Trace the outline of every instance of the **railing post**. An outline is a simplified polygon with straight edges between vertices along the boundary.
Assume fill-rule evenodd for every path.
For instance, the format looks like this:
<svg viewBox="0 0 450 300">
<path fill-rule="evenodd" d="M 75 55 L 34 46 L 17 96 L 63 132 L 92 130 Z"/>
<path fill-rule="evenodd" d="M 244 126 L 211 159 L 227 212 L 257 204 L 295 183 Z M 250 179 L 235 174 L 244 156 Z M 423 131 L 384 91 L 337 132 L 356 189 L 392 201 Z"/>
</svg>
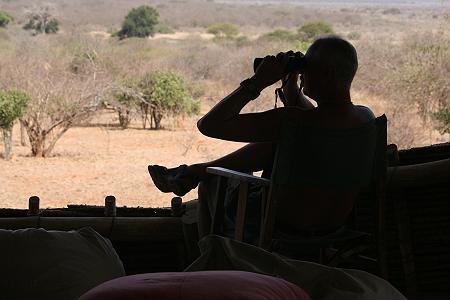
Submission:
<svg viewBox="0 0 450 300">
<path fill-rule="evenodd" d="M 31 196 L 29 199 L 28 211 L 28 215 L 31 216 L 35 216 L 39 215 L 40 210 L 39 205 L 40 207 L 40 200 L 38 196 Z"/>
<path fill-rule="evenodd" d="M 180 197 L 173 197 L 171 201 L 171 212 L 172 216 L 181 216 L 182 214 L 182 198 Z"/>
<path fill-rule="evenodd" d="M 116 215 L 116 200 L 115 196 L 110 195 L 105 197 L 105 208 L 104 213 L 105 217 L 115 217 Z"/>
</svg>

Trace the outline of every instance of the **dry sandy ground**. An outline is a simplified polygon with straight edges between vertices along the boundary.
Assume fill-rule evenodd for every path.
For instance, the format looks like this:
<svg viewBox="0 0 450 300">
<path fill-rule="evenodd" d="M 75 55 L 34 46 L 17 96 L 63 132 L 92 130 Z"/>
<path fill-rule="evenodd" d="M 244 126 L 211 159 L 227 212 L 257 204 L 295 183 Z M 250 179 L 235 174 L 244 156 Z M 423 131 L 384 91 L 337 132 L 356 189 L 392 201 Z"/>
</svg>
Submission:
<svg viewBox="0 0 450 300">
<path fill-rule="evenodd" d="M 158 164 L 170 166 L 212 159 L 238 148 L 240 144 L 214 140 L 203 136 L 193 129 L 194 120 L 186 120 L 182 123 L 189 127 L 173 130 L 163 130 L 159 131 L 138 129 L 139 124 L 135 124 L 136 128 L 124 130 L 114 128 L 82 127 L 70 129 L 57 144 L 54 150 L 54 157 L 38 159 L 29 156 L 29 148 L 20 146 L 18 128 L 15 129 L 13 150 L 15 155 L 11 161 L 0 160 L 0 207 L 27 207 L 27 198 L 32 195 L 38 195 L 41 199 L 41 207 L 63 207 L 70 203 L 80 204 L 84 203 L 102 205 L 106 195 L 116 195 L 118 206 L 151 206 L 155 207 L 170 206 L 171 194 L 160 193 L 150 180 L 147 170 L 147 164 Z M 184 198 L 187 200 L 195 198 L 196 194 L 194 190 Z"/>
<path fill-rule="evenodd" d="M 178 31 L 178 32 L 167 34 L 162 34 L 158 33 L 153 36 L 148 38 L 154 40 L 160 39 L 173 40 L 182 40 L 192 38 L 200 38 L 205 40 L 209 40 L 214 38 L 213 34 L 206 33 L 198 31 L 192 32 L 188 32 Z M 105 39 L 111 37 L 111 34 L 105 31 L 92 31 L 88 33 L 94 37 L 100 37 Z"/>
</svg>

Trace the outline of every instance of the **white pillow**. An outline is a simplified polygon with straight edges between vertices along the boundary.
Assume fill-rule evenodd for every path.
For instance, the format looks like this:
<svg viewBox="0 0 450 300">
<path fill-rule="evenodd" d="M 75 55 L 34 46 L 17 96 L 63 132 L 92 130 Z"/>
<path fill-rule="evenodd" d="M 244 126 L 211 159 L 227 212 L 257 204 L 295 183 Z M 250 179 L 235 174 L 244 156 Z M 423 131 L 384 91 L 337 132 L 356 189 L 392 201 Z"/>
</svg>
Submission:
<svg viewBox="0 0 450 300">
<path fill-rule="evenodd" d="M 87 227 L 76 231 L 47 231 L 43 229 L 0 230 L 0 294 L 2 299 L 76 299 L 88 290 L 108 280 L 126 275 L 122 263 L 108 239 L 104 238 L 91 228 Z"/>
</svg>

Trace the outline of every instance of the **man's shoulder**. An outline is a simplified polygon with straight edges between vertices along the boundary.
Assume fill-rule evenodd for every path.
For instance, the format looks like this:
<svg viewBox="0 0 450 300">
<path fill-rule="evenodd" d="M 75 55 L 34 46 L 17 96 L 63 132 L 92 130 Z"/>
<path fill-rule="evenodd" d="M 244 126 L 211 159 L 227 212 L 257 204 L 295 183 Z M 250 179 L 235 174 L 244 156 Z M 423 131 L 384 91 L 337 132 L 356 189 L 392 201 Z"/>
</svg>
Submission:
<svg viewBox="0 0 450 300">
<path fill-rule="evenodd" d="M 280 117 L 282 124 L 291 126 L 294 124 L 298 125 L 302 124 L 302 126 L 317 126 L 318 121 L 321 116 L 317 115 L 316 108 L 307 110 L 296 107 L 281 107 L 280 110 Z"/>
<path fill-rule="evenodd" d="M 298 119 L 306 120 L 310 118 L 314 115 L 314 110 L 316 109 L 304 109 L 297 107 L 280 107 L 282 108 L 278 108 L 279 112 L 284 120 L 300 120 Z"/>
<path fill-rule="evenodd" d="M 358 113 L 362 116 L 368 119 L 368 120 L 372 120 L 376 118 L 374 113 L 373 112 L 369 107 L 361 105 L 356 105 L 354 106 L 358 109 Z"/>
</svg>

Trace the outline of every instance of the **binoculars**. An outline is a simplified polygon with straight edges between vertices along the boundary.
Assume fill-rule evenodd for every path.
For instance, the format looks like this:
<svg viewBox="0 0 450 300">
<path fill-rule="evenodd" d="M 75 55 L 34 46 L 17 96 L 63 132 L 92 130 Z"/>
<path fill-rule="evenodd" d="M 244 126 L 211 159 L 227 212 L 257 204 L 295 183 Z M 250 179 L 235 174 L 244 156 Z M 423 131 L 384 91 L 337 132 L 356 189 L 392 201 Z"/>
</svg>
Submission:
<svg viewBox="0 0 450 300">
<path fill-rule="evenodd" d="M 301 52 L 297 52 L 292 55 L 288 55 L 288 62 L 286 68 L 287 73 L 296 72 L 303 73 L 305 69 L 306 63 L 305 55 Z M 257 71 L 256 70 L 263 60 L 263 58 L 255 58 L 254 60 L 253 67 L 255 73 Z"/>
</svg>

